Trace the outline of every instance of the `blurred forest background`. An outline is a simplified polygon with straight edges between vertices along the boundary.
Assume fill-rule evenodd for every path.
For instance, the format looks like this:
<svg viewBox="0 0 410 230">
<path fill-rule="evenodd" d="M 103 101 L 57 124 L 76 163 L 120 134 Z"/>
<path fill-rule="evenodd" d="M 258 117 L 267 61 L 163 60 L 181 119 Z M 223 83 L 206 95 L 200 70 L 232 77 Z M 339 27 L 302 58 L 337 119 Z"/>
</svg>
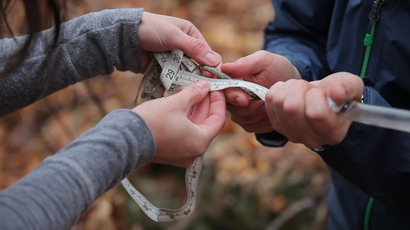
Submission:
<svg viewBox="0 0 410 230">
<path fill-rule="evenodd" d="M 325 229 L 327 214 L 326 194 L 330 181 L 328 169 L 319 157 L 313 152 L 300 145 L 289 143 L 284 148 L 267 148 L 260 145 L 256 140 L 253 134 L 247 133 L 228 119 L 223 130 L 213 142 L 205 155 L 205 163 L 199 182 L 197 208 L 191 217 L 183 221 L 172 223 L 157 223 L 148 218 L 124 190 L 120 185 L 107 192 L 95 202 L 93 206 L 78 219 L 72 230 L 155 230 L 159 229 L 176 230 L 192 229 L 197 230 L 226 229 L 230 230 L 249 229 L 316 230 Z M 5 189 L 35 168 L 44 158 L 56 152 L 87 130 L 91 128 L 108 112 L 114 109 L 128 107 L 135 98 L 142 74 L 115 71 L 111 76 L 101 76 L 73 85 L 34 104 L 4 117 L 0 118 L 0 190 Z M 274 11 L 269 0 L 86 0 L 84 4 L 74 9 L 71 18 L 93 11 L 112 8 L 141 7 L 150 12 L 175 16 L 189 20 L 201 31 L 213 49 L 221 55 L 224 62 L 230 62 L 261 49 L 263 41 L 263 27 L 274 17 Z M 155 164 L 149 164 L 130 175 L 130 180 L 154 205 L 170 208 L 178 208 L 184 205 L 186 200 L 186 191 L 184 183 L 185 169 Z M 22 15 L 17 13 L 12 16 L 18 18 Z"/>
</svg>

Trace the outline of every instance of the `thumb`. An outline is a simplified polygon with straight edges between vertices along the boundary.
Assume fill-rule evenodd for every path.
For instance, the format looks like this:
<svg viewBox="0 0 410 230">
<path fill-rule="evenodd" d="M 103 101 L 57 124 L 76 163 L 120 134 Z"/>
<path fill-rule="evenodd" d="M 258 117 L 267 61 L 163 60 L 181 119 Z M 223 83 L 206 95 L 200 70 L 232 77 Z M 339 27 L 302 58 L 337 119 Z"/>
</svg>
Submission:
<svg viewBox="0 0 410 230">
<path fill-rule="evenodd" d="M 363 92 L 364 86 L 363 82 L 360 77 L 357 76 L 350 73 L 344 72 L 340 72 L 331 75 L 324 79 L 326 81 L 318 83 L 319 87 L 323 87 L 323 86 L 327 88 L 327 95 L 338 104 L 341 104 L 347 101 L 354 100 L 359 101 Z"/>
<path fill-rule="evenodd" d="M 245 75 L 253 74 L 252 69 L 252 65 L 251 63 L 253 59 L 249 58 L 249 55 L 245 57 L 240 58 L 234 62 L 230 63 L 226 63 L 222 65 L 221 70 L 225 73 L 233 78 L 241 78 Z"/>
<path fill-rule="evenodd" d="M 217 66 L 221 61 L 220 55 L 213 51 L 209 46 L 206 41 L 199 32 L 189 35 L 180 30 L 179 32 L 179 36 L 175 36 L 179 39 L 175 39 L 176 45 L 181 50 L 190 57 L 195 60 L 202 64 L 213 66 Z"/>
<path fill-rule="evenodd" d="M 266 51 L 258 51 L 250 55 L 240 58 L 232 63 L 227 63 L 222 65 L 222 71 L 234 78 L 240 78 L 249 75 L 255 74 L 269 67 L 276 56 L 279 56 Z"/>
<path fill-rule="evenodd" d="M 203 100 L 208 94 L 210 90 L 210 86 L 208 82 L 206 81 L 199 81 L 185 88 L 180 92 L 172 96 L 172 97 L 180 103 L 187 106 L 189 108 L 194 105 L 197 104 Z"/>
</svg>

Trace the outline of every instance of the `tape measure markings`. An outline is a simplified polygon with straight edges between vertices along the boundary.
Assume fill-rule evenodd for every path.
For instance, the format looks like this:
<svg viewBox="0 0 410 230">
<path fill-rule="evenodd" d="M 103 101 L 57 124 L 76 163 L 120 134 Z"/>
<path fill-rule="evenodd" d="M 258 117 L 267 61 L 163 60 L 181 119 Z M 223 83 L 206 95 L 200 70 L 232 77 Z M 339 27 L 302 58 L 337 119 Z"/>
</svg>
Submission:
<svg viewBox="0 0 410 230">
<path fill-rule="evenodd" d="M 168 57 L 167 62 L 161 73 L 160 77 L 163 84 L 166 90 L 169 90 L 177 74 L 182 61 L 183 53 L 181 50 L 175 49 L 176 50 L 172 50 L 171 54 Z"/>
<path fill-rule="evenodd" d="M 204 80 L 210 82 L 211 91 L 215 91 L 233 87 L 240 87 L 245 88 L 251 91 L 259 97 L 260 99 L 265 100 L 265 96 L 268 90 L 268 89 L 264 87 L 254 83 L 241 80 L 225 79 L 219 79 L 209 78 L 201 76 L 188 72 L 184 71 L 180 71 L 177 76 L 173 83 L 182 85 L 187 86 L 191 84 L 200 80 Z"/>
</svg>

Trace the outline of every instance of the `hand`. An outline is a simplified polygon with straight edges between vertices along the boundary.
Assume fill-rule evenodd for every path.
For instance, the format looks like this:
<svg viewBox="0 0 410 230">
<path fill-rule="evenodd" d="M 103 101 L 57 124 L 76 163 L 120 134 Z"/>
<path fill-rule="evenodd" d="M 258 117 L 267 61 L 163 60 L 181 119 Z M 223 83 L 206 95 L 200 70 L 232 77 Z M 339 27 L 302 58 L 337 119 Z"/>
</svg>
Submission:
<svg viewBox="0 0 410 230">
<path fill-rule="evenodd" d="M 210 47 L 197 28 L 189 21 L 174 17 L 155 14 L 147 12 L 143 12 L 142 16 L 142 20 L 139 26 L 139 44 L 143 54 L 143 59 L 142 68 L 144 71 L 148 64 L 148 57 L 147 52 L 156 52 L 169 51 L 175 49 L 179 49 L 199 63 L 211 66 L 216 66 L 221 63 L 221 59 L 220 55 L 214 52 Z"/>
<path fill-rule="evenodd" d="M 239 59 L 233 63 L 227 63 L 222 65 L 222 71 L 233 78 L 240 79 L 253 82 L 269 88 L 278 81 L 285 81 L 289 79 L 302 79 L 298 71 L 291 63 L 288 59 L 282 56 L 265 51 L 258 51 L 253 54 Z M 249 96 L 240 90 L 231 88 L 226 90 L 225 91 L 228 103 L 227 108 L 231 115 L 231 119 L 238 124 L 248 132 L 263 133 L 273 131 L 273 128 L 267 115 L 263 101 L 256 99 L 249 98 Z"/>
<path fill-rule="evenodd" d="M 149 126 L 155 138 L 156 146 L 156 153 L 152 162 L 171 164 L 183 167 L 187 167 L 191 165 L 195 158 L 203 154 L 211 142 L 223 127 L 225 120 L 225 98 L 222 92 L 213 92 L 209 93 L 210 87 L 207 81 L 201 81 L 187 87 L 187 88 L 176 94 L 168 97 L 146 102 L 134 108 L 133 111 L 139 114 L 146 122 Z"/>
<path fill-rule="evenodd" d="M 342 104 L 348 101 L 353 100 L 359 101 L 363 92 L 364 86 L 362 80 L 357 76 L 349 73 L 341 72 L 331 75 L 319 81 L 309 82 L 302 80 L 289 80 L 285 82 L 279 82 L 270 88 L 266 96 L 266 108 L 272 125 L 274 130 L 284 135 L 291 141 L 297 143 L 301 143 L 310 148 L 315 148 L 325 144 L 332 145 L 338 144 L 344 139 L 351 124 L 351 121 L 345 119 L 333 111 L 329 106 L 325 97 L 329 97 L 337 104 Z"/>
</svg>

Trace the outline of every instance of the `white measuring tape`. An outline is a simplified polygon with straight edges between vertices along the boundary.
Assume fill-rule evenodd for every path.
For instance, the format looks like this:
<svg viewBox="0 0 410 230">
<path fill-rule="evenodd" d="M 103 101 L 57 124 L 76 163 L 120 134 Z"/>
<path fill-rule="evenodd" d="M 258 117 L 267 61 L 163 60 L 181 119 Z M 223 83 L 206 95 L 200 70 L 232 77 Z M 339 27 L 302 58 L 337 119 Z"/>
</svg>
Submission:
<svg viewBox="0 0 410 230">
<path fill-rule="evenodd" d="M 151 61 L 144 74 L 137 97 L 133 105 L 136 106 L 138 98 L 143 102 L 153 99 L 159 98 L 164 96 L 165 90 L 172 94 L 178 89 L 181 89 L 200 80 L 205 80 L 209 82 L 211 91 L 221 90 L 232 87 L 236 87 L 249 90 L 255 95 L 264 100 L 268 89 L 264 87 L 254 83 L 241 80 L 223 79 L 214 79 L 201 76 L 201 72 L 195 64 L 179 50 L 174 50 L 171 52 L 153 53 L 154 57 Z M 186 169 L 185 180 L 188 197 L 186 204 L 182 207 L 178 209 L 172 209 L 158 208 L 148 201 L 138 190 L 134 188 L 130 181 L 126 178 L 121 181 L 122 185 L 134 200 L 146 214 L 153 220 L 157 222 L 167 222 L 181 220 L 186 218 L 192 214 L 196 205 L 196 191 L 203 162 L 203 156 L 195 159 L 194 163 Z M 212 73 L 216 75 L 221 75 L 222 73 L 215 69 Z"/>
</svg>

